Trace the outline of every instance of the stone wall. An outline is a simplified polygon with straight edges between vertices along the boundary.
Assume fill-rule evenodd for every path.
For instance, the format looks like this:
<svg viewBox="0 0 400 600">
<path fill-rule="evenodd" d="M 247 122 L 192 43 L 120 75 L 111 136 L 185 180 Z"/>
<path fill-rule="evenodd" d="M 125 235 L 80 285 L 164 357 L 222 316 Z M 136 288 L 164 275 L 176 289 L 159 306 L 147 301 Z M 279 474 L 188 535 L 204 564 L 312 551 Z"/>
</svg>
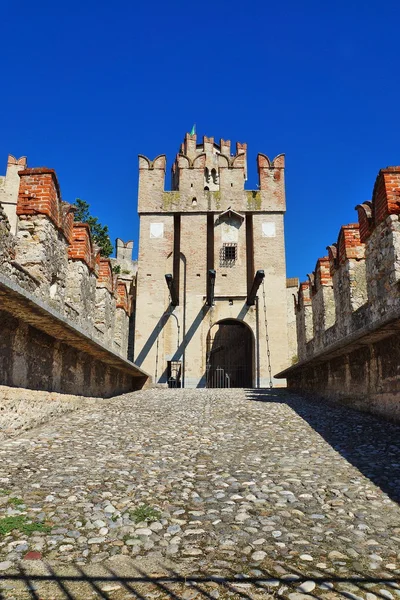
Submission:
<svg viewBox="0 0 400 600">
<path fill-rule="evenodd" d="M 106 397 L 126 392 L 141 387 L 133 379 L 133 374 L 108 364 L 52 336 L 16 317 L 8 311 L 0 310 L 0 329 L 2 333 L 0 340 L 0 365 L 1 383 L 8 386 L 27 387 L 31 389 L 53 391 L 76 395 Z"/>
<path fill-rule="evenodd" d="M 58 181 L 54 170 L 46 168 L 27 169 L 25 164 L 10 164 L 10 157 L 7 174 L 0 186 L 0 198 L 15 198 L 15 203 L 9 202 L 6 209 L 0 202 L 0 274 L 4 279 L 4 290 L 15 284 L 21 303 L 25 292 L 42 306 L 52 312 L 53 318 L 62 319 L 70 326 L 76 328 L 94 344 L 98 344 L 121 357 L 121 362 L 111 367 L 112 359 L 94 357 L 96 352 L 87 347 L 80 353 L 79 343 L 72 349 L 62 335 L 57 339 L 42 328 L 32 327 L 26 312 L 20 312 L 14 303 L 12 312 L 3 311 L 6 294 L 1 295 L 2 345 L 0 364 L 0 384 L 12 385 L 95 396 L 126 392 L 132 389 L 132 378 L 135 374 L 126 363 L 134 290 L 134 272 L 118 276 L 113 272 L 111 259 L 101 257 L 99 250 L 94 244 L 87 224 L 74 222 L 74 207 L 62 200 Z M 18 376 L 17 368 L 21 356 L 31 357 Z M 15 174 L 19 180 L 19 187 L 15 190 Z M 15 219 L 9 217 L 13 206 Z M 57 371 L 62 372 L 62 378 L 56 376 Z M 11 177 L 12 185 L 7 180 Z"/>
<path fill-rule="evenodd" d="M 379 413 L 396 420 L 400 420 L 400 363 L 399 359 L 400 323 L 400 167 L 389 167 L 379 172 L 374 188 L 372 201 L 357 206 L 358 223 L 342 226 L 336 243 L 327 247 L 328 256 L 318 259 L 315 269 L 306 282 L 301 282 L 296 301 L 296 314 L 299 363 L 278 375 L 287 378 L 289 387 L 314 392 L 331 399 L 346 401 L 358 408 Z"/>
</svg>

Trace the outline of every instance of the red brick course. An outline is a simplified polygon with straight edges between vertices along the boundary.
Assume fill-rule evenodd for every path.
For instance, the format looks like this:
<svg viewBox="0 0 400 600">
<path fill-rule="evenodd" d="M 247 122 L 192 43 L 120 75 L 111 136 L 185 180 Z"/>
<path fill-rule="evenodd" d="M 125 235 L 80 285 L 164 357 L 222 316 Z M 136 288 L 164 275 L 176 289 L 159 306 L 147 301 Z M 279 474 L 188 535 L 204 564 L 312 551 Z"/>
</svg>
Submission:
<svg viewBox="0 0 400 600">
<path fill-rule="evenodd" d="M 117 308 L 123 308 L 126 313 L 130 315 L 130 303 L 128 295 L 126 286 L 123 281 L 117 280 L 117 305 L 116 303 Z"/>
<path fill-rule="evenodd" d="M 111 261 L 107 258 L 99 257 L 99 270 L 98 283 L 104 283 L 107 288 L 110 292 L 114 292 L 114 275 L 112 270 Z"/>
<path fill-rule="evenodd" d="M 68 257 L 71 259 L 83 261 L 92 271 L 95 270 L 95 253 L 88 223 L 73 222 L 72 231 L 72 241 L 68 249 Z"/>
<path fill-rule="evenodd" d="M 372 197 L 374 225 L 376 226 L 383 221 L 384 221 L 387 216 L 393 214 L 400 214 L 400 166 L 395 167 L 388 167 L 385 169 L 381 169 L 376 180 L 373 192 L 373 199 Z"/>
</svg>

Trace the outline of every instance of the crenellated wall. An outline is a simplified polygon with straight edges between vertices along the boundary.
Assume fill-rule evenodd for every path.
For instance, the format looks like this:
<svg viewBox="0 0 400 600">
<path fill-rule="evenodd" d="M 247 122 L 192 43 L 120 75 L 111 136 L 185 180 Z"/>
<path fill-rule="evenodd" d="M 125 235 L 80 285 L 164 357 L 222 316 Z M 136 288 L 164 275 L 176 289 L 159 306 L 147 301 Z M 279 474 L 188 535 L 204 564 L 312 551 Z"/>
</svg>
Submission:
<svg viewBox="0 0 400 600">
<path fill-rule="evenodd" d="M 172 191 L 165 191 L 166 155 L 159 155 L 153 160 L 139 154 L 139 194 L 138 207 L 139 213 L 153 213 L 225 211 L 232 205 L 238 211 L 252 211 L 256 212 L 271 211 L 284 212 L 286 208 L 285 201 L 284 173 L 285 161 L 284 155 L 279 155 L 272 161 L 262 153 L 257 155 L 257 164 L 259 180 L 258 190 L 245 190 L 244 186 L 247 178 L 247 144 L 236 143 L 235 154 L 230 155 L 231 145 L 230 141 L 220 140 L 219 144 L 214 143 L 214 138 L 204 136 L 199 145 L 196 134 L 187 134 L 172 167 Z"/>
<path fill-rule="evenodd" d="M 278 375 L 287 378 L 289 387 L 316 392 L 330 399 L 345 401 L 358 408 L 382 414 L 393 419 L 400 420 L 400 192 L 400 167 L 389 167 L 380 171 L 376 180 L 371 201 L 357 206 L 358 222 L 341 227 L 336 243 L 327 247 L 328 256 L 318 259 L 315 269 L 306 282 L 300 284 L 296 302 L 296 314 L 299 362 Z"/>
<path fill-rule="evenodd" d="M 7 288 L 19 290 L 21 303 L 26 300 L 24 293 L 30 298 L 29 307 L 34 297 L 41 308 L 45 307 L 68 327 L 78 328 L 80 337 L 87 336 L 91 344 L 97 344 L 120 357 L 121 378 L 114 363 L 114 358 L 105 356 L 103 368 L 96 358 L 90 357 L 92 371 L 108 369 L 108 357 L 111 370 L 107 377 L 108 385 L 104 390 L 104 396 L 113 393 L 112 386 L 116 381 L 115 393 L 131 390 L 134 367 L 130 376 L 127 361 L 130 319 L 133 307 L 134 273 L 114 274 L 111 260 L 101 257 L 99 249 L 93 242 L 88 224 L 74 222 L 74 207 L 61 199 L 60 187 L 54 170 L 46 168 L 26 168 L 26 159 L 9 158 L 6 177 L 0 182 L 0 274 L 5 292 L 0 297 L 3 341 L 9 333 L 10 345 L 5 345 L 0 363 L 0 382 L 25 387 L 32 387 L 27 374 L 30 369 L 21 369 L 18 376 L 16 366 L 24 353 L 27 360 L 31 352 L 27 345 L 34 337 L 25 329 L 31 318 L 25 308 L 19 315 L 18 302 L 13 302 L 10 320 L 4 310 Z M 51 356 L 50 383 L 44 378 L 37 380 L 33 387 L 39 388 L 41 379 L 45 389 L 64 391 L 68 375 L 56 378 L 51 376 L 63 364 L 56 360 L 56 341 L 43 344 L 49 347 Z M 89 384 L 87 375 L 85 389 L 73 391 L 71 381 L 67 387 L 68 392 L 89 395 L 98 395 L 99 387 L 94 381 Z M 69 378 L 80 382 L 81 367 L 78 354 L 69 370 Z M 38 336 L 41 340 L 48 326 L 46 318 Z M 98 352 L 82 341 L 85 353 Z M 79 354 L 80 346 L 78 342 L 74 347 Z M 3 206 L 2 198 L 6 198 L 9 202 Z M 16 175 L 20 183 L 16 187 Z M 10 328 L 7 335 L 7 322 Z"/>
</svg>

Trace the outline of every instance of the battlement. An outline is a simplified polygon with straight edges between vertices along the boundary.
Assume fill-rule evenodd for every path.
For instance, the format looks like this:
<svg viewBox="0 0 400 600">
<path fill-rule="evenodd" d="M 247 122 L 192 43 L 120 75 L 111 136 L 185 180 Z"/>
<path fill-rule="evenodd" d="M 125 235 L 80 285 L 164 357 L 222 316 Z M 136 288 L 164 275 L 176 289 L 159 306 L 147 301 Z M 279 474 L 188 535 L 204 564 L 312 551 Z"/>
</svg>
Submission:
<svg viewBox="0 0 400 600">
<path fill-rule="evenodd" d="M 13 184 L 19 184 L 13 191 L 16 201 L 8 206 L 8 215 L 1 200 L 1 206 L 2 247 L 0 251 L 0 270 L 43 301 L 48 301 L 71 321 L 98 337 L 105 343 L 120 353 L 126 353 L 128 326 L 122 327 L 121 309 L 127 320 L 132 308 L 131 296 L 133 291 L 127 288 L 125 279 L 114 274 L 111 261 L 101 257 L 100 250 L 93 241 L 89 225 L 74 221 L 75 206 L 62 200 L 60 187 L 55 170 L 47 167 L 27 168 L 25 156 L 19 159 L 9 156 L 6 179 L 14 177 Z M 118 239 L 119 253 L 132 253 L 133 242 L 125 243 Z M 152 168 L 159 168 L 159 162 L 153 161 Z M 119 335 L 115 334 L 116 322 L 120 330 Z M 15 228 L 9 225 L 15 219 Z M 2 188 L 6 185 L 3 179 Z"/>
<path fill-rule="evenodd" d="M 343 341 L 346 336 L 354 335 L 368 323 L 369 327 L 391 313 L 399 303 L 400 295 L 398 284 L 400 280 L 400 268 L 399 264 L 400 248 L 400 167 L 389 167 L 379 171 L 373 190 L 372 200 L 356 206 L 359 222 L 341 226 L 339 231 L 337 241 L 326 248 L 329 256 L 318 259 L 315 269 L 306 282 L 300 284 L 296 302 L 298 329 L 299 355 L 300 360 L 309 359 L 317 353 L 331 344 Z M 309 313 L 311 307 L 313 327 L 310 331 L 310 322 L 305 315 Z M 323 285 L 326 289 L 323 295 L 317 293 Z"/>
<path fill-rule="evenodd" d="M 203 136 L 201 143 L 197 143 L 197 135 L 187 133 L 171 168 L 171 192 L 165 189 L 165 178 L 166 162 L 165 155 L 160 155 L 153 161 L 139 154 L 139 213 L 182 212 L 202 212 L 223 210 L 230 206 L 239 212 L 270 211 L 285 211 L 284 168 L 284 155 L 279 155 L 272 161 L 264 154 L 257 155 L 257 164 L 259 179 L 258 190 L 248 191 L 244 189 L 247 178 L 247 143 L 236 142 L 236 153 L 231 155 L 231 141 L 221 139 L 217 144 L 213 137 Z"/>
<path fill-rule="evenodd" d="M 302 391 L 313 392 L 334 401 L 342 400 L 357 408 L 381 414 L 391 419 L 400 420 L 400 405 L 398 401 L 400 386 L 398 367 L 399 362 L 400 294 L 400 167 L 389 167 L 379 171 L 373 190 L 372 199 L 356 206 L 359 221 L 340 227 L 336 242 L 328 246 L 328 256 L 318 259 L 315 269 L 299 287 L 295 305 L 299 362 L 277 376 L 287 378 L 289 387 Z"/>
</svg>

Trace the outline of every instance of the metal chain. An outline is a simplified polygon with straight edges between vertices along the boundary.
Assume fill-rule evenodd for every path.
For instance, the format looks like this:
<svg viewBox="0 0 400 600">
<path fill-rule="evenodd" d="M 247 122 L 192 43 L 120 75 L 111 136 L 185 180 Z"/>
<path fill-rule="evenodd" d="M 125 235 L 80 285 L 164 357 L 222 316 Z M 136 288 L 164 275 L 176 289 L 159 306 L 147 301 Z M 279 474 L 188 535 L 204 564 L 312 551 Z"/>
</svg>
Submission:
<svg viewBox="0 0 400 600">
<path fill-rule="evenodd" d="M 272 389 L 273 388 L 272 373 L 270 353 L 269 339 L 268 328 L 267 314 L 266 301 L 265 287 L 265 283 L 264 278 L 262 282 L 263 290 L 263 305 L 265 325 L 266 335 L 267 358 L 268 360 L 269 383 L 269 387 Z"/>
</svg>

